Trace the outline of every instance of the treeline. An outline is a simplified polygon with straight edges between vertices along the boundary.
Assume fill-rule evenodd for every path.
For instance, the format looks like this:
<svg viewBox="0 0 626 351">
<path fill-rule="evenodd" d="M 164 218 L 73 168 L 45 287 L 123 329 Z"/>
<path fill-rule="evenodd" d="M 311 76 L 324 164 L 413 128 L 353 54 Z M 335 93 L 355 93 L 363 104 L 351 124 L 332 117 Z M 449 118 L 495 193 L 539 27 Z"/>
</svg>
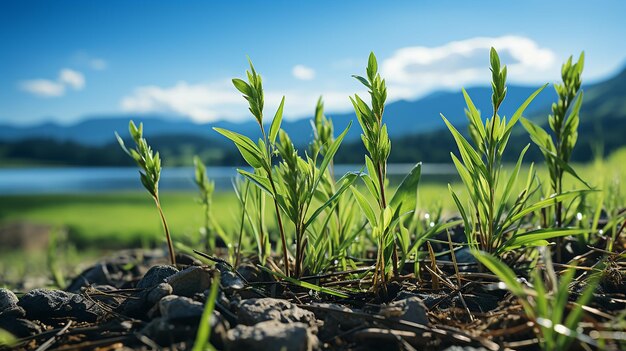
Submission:
<svg viewBox="0 0 626 351">
<path fill-rule="evenodd" d="M 66 142 L 49 139 L 29 139 L 15 142 L 0 142 L 0 163 L 7 165 L 23 164 L 31 165 L 82 166 L 133 166 L 130 160 L 122 151 L 116 142 L 101 146 L 88 146 L 73 142 Z M 230 144 L 221 141 L 217 138 L 213 139 L 199 136 L 181 135 L 151 137 L 150 142 L 162 155 L 166 167 L 188 166 L 192 164 L 193 155 L 199 155 L 208 165 L 217 166 L 243 165 L 243 159 L 237 150 Z M 427 163 L 450 163 L 450 151 L 457 150 L 451 135 L 446 129 L 433 132 L 392 139 L 392 147 L 389 163 L 414 163 L 420 161 Z M 600 147 L 604 155 L 624 145 L 622 134 L 624 130 L 619 122 L 607 120 L 601 126 L 581 123 L 579 141 L 574 154 L 574 162 L 586 162 L 593 159 L 595 148 Z M 335 158 L 336 163 L 345 163 L 358 164 L 363 162 L 364 148 L 359 140 L 344 142 Z M 509 140 L 510 147 L 506 156 L 508 161 L 514 162 L 520 150 L 530 142 L 529 136 L 519 129 Z M 533 144 L 526 154 L 525 161 L 538 161 L 542 159 L 538 149 Z M 304 152 L 306 145 L 301 145 L 299 149 Z"/>
</svg>

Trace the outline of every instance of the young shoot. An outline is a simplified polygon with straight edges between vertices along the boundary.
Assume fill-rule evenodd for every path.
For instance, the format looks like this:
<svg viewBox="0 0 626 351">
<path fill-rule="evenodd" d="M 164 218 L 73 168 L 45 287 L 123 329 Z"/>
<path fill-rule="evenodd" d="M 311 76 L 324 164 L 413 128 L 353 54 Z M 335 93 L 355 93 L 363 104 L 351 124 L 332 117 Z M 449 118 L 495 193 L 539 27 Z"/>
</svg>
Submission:
<svg viewBox="0 0 626 351">
<path fill-rule="evenodd" d="M 124 141 L 116 131 L 115 135 L 121 147 L 136 163 L 139 168 L 140 178 L 142 184 L 152 197 L 158 210 L 166 237 L 170 262 L 174 266 L 176 265 L 174 248 L 168 225 L 161 206 L 158 187 L 161 173 L 161 160 L 158 152 L 154 153 L 152 149 L 143 136 L 143 125 L 141 122 L 138 128 L 131 119 L 129 123 L 129 132 L 135 144 L 135 148 L 130 149 L 126 147 Z"/>
<path fill-rule="evenodd" d="M 470 134 L 476 146 L 471 145 L 463 135 L 442 115 L 444 121 L 451 132 L 458 147 L 461 161 L 451 152 L 452 159 L 469 195 L 469 205 L 463 205 L 449 184 L 449 189 L 463 219 L 465 232 L 469 245 L 474 248 L 499 255 L 505 251 L 527 245 L 546 245 L 546 239 L 585 232 L 578 229 L 543 229 L 519 233 L 521 221 L 525 215 L 552 205 L 556 201 L 579 196 L 580 192 L 563 193 L 535 203 L 529 203 L 530 196 L 538 190 L 533 166 L 531 165 L 525 185 L 520 194 L 509 204 L 513 190 L 516 186 L 523 157 L 529 145 L 523 149 L 508 179 L 504 179 L 502 158 L 512 130 L 532 100 L 544 89 L 546 85 L 538 89 L 522 104 L 508 121 L 497 113 L 506 95 L 506 66 L 502 67 L 496 50 L 492 48 L 490 52 L 492 79 L 492 115 L 483 122 L 481 115 L 464 89 L 463 93 L 467 106 L 466 114 L 469 120 Z"/>
<path fill-rule="evenodd" d="M 216 237 L 214 227 L 213 225 L 214 221 L 211 214 L 212 198 L 215 187 L 215 182 L 209 179 L 206 172 L 206 167 L 198 156 L 194 157 L 195 175 L 194 181 L 198 187 L 200 195 L 200 201 L 203 207 L 203 213 L 204 225 L 202 229 L 202 233 L 205 239 L 205 245 L 207 250 L 211 252 L 215 249 L 216 241 Z"/>
<path fill-rule="evenodd" d="M 374 53 L 370 53 L 365 77 L 352 76 L 369 89 L 369 93 L 371 100 L 371 107 L 356 94 L 350 98 L 363 133 L 361 137 L 368 154 L 364 158 L 368 172 L 362 178 L 368 190 L 378 204 L 378 213 L 372 209 L 363 195 L 354 187 L 352 191 L 359 205 L 366 216 L 378 245 L 377 260 L 373 280 L 374 290 L 380 285 L 386 283 L 389 272 L 397 277 L 399 268 L 398 249 L 395 234 L 395 227 L 402 216 L 415 209 L 417 187 L 421 171 L 421 164 L 417 164 L 399 187 L 392 200 L 388 202 L 385 186 L 387 182 L 387 162 L 391 149 L 391 144 L 383 118 L 387 93 L 385 81 L 378 72 L 377 60 Z"/>
<path fill-rule="evenodd" d="M 584 64 L 584 51 L 580 56 L 578 62 L 572 63 L 572 56 L 562 65 L 561 73 L 563 82 L 554 86 L 558 96 L 558 102 L 552 104 L 552 114 L 548 116 L 549 125 L 552 135 L 535 123 L 522 117 L 521 123 L 530 135 L 533 142 L 540 148 L 549 171 L 552 192 L 556 194 L 563 194 L 563 174 L 569 173 L 588 186 L 574 171 L 569 162 L 578 137 L 579 113 L 583 99 L 583 93 L 580 89 L 581 83 L 581 76 Z M 563 201 L 557 201 L 554 206 L 555 220 L 555 226 L 560 227 L 564 226 Z M 561 252 L 560 238 L 558 238 L 557 251 L 557 259 L 560 260 Z"/>
<path fill-rule="evenodd" d="M 544 269 L 533 269 L 531 284 L 528 288 L 518 280 L 516 274 L 506 264 L 490 254 L 479 251 L 473 251 L 473 255 L 502 281 L 513 295 L 517 297 L 523 308 L 526 315 L 535 325 L 534 331 L 537 335 L 542 349 L 547 351 L 568 350 L 575 340 L 597 347 L 596 341 L 587 335 L 582 333 L 579 324 L 584 315 L 584 308 L 591 300 L 599 282 L 600 274 L 596 273 L 587 279 L 586 284 L 578 298 L 574 303 L 569 303 L 569 289 L 574 280 L 576 269 L 576 262 L 571 263 L 570 267 L 558 278 L 552 266 L 548 249 L 544 254 Z M 598 272 L 603 270 L 600 268 L 596 268 Z"/>
<path fill-rule="evenodd" d="M 348 174 L 345 181 L 341 179 L 342 186 L 328 198 L 324 198 L 324 202 L 309 217 L 309 211 L 315 197 L 319 192 L 320 184 L 325 175 L 327 168 L 338 149 L 350 126 L 348 126 L 340 136 L 329 146 L 318 170 L 317 163 L 317 153 L 312 158 L 307 155 L 305 159 L 301 158 L 298 154 L 286 132 L 282 130 L 279 133 L 278 151 L 282 159 L 281 163 L 277 166 L 277 172 L 280 182 L 281 193 L 278 198 L 281 207 L 295 227 L 295 244 L 296 248 L 294 276 L 298 278 L 303 272 L 302 265 L 304 260 L 306 245 L 308 240 L 306 234 L 309 227 L 326 208 L 335 204 L 336 199 L 350 186 L 356 177 L 352 174 Z M 263 187 L 265 180 L 259 182 Z"/>
<path fill-rule="evenodd" d="M 240 173 L 254 182 L 257 176 L 267 177 L 269 184 L 269 193 L 274 201 L 275 212 L 282 245 L 285 274 L 289 276 L 289 256 L 283 223 L 280 211 L 277 186 L 272 173 L 272 156 L 275 149 L 275 143 L 282 120 L 284 101 L 284 96 L 271 123 L 269 133 L 266 132 L 263 122 L 264 100 L 264 95 L 261 76 L 257 73 L 251 61 L 249 61 L 250 70 L 246 72 L 248 82 L 236 78 L 232 80 L 233 84 L 243 95 L 249 105 L 249 110 L 259 125 L 262 137 L 256 144 L 248 137 L 222 128 L 212 128 L 219 133 L 233 141 L 244 159 L 256 172 L 252 173 L 239 170 Z"/>
</svg>

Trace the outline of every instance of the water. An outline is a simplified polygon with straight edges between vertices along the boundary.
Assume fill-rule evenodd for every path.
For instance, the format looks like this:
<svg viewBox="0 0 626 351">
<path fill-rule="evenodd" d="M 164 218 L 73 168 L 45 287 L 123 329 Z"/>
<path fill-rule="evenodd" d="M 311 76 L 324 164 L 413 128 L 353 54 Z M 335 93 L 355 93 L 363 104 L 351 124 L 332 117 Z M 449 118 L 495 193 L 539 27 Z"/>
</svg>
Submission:
<svg viewBox="0 0 626 351">
<path fill-rule="evenodd" d="M 52 194 L 119 191 L 133 191 L 142 189 L 137 168 L 97 168 L 66 167 L 62 168 L 0 168 L 0 195 L 35 194 Z M 163 170 L 160 183 L 160 190 L 195 190 L 195 185 L 193 181 L 194 171 L 190 166 L 180 168 L 167 168 Z M 446 182 L 455 179 L 455 170 L 453 165 L 445 164 L 427 164 L 422 167 L 422 180 L 427 181 L 442 181 Z M 227 190 L 231 188 L 231 178 L 237 175 L 236 167 L 207 167 L 207 175 L 215 181 L 217 190 Z M 410 170 L 413 165 L 409 164 L 389 164 L 388 169 L 388 174 L 392 182 L 400 181 Z M 335 174 L 340 175 L 350 171 L 359 171 L 361 166 L 357 165 L 335 165 Z"/>
</svg>

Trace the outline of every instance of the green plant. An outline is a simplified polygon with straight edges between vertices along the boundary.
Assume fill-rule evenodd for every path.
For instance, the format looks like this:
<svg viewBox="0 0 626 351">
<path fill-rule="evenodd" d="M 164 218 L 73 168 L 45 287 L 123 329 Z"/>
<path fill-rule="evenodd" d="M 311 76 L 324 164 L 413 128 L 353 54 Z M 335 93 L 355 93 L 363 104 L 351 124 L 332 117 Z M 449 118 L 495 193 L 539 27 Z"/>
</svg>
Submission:
<svg viewBox="0 0 626 351">
<path fill-rule="evenodd" d="M 328 215 L 323 222 L 313 223 L 312 229 L 309 233 L 309 238 L 312 244 L 308 246 L 309 250 L 305 259 L 305 265 L 313 272 L 318 272 L 328 268 L 332 265 L 339 265 L 346 270 L 348 265 L 347 259 L 348 251 L 361 231 L 363 226 L 358 226 L 358 206 L 351 206 L 350 193 L 346 192 L 336 199 L 336 203 L 333 207 L 332 215 Z M 310 146 L 310 151 L 312 155 L 318 154 L 322 156 L 326 155 L 335 140 L 333 132 L 334 128 L 332 120 L 324 115 L 324 104 L 321 96 L 316 105 L 314 116 L 311 122 L 313 133 L 313 141 Z M 319 186 L 320 192 L 324 193 L 327 200 L 336 192 L 337 184 L 335 179 L 334 160 L 330 159 L 326 173 L 322 178 Z"/>
<path fill-rule="evenodd" d="M 168 225 L 162 209 L 159 194 L 159 188 L 158 188 L 161 170 L 161 160 L 158 152 L 154 153 L 143 136 L 143 125 L 141 122 L 138 128 L 131 119 L 129 123 L 129 132 L 136 146 L 134 149 L 128 149 L 123 140 L 116 131 L 115 134 L 120 146 L 136 163 L 140 169 L 140 178 L 141 182 L 145 188 L 150 194 L 155 202 L 157 208 L 161 219 L 167 242 L 170 261 L 172 265 L 176 265 L 174 249 Z"/>
<path fill-rule="evenodd" d="M 577 63 L 572 63 L 572 56 L 562 65 L 561 74 L 563 82 L 554 86 L 558 96 L 558 102 L 552 104 L 552 114 L 548 116 L 549 126 L 553 134 L 553 137 L 545 130 L 535 123 L 525 118 L 521 119 L 522 124 L 530 135 L 533 142 L 540 148 L 549 171 L 552 192 L 559 194 L 563 193 L 563 173 L 569 173 L 589 187 L 576 173 L 573 168 L 568 164 L 578 137 L 579 113 L 583 98 L 583 93 L 580 89 L 581 83 L 581 76 L 584 64 L 584 52 L 582 52 Z M 556 227 L 564 227 L 563 201 L 556 201 L 554 208 Z M 560 238 L 557 238 L 557 256 L 560 261 L 561 251 Z"/>
<path fill-rule="evenodd" d="M 203 207 L 203 215 L 204 225 L 201 231 L 205 239 L 205 246 L 207 250 L 212 251 L 215 249 L 216 238 L 214 228 L 214 220 L 211 213 L 212 197 L 215 188 L 215 184 L 213 181 L 209 180 L 206 172 L 206 168 L 202 161 L 196 156 L 194 158 L 195 176 L 194 180 L 199 189 L 200 197 L 200 201 Z"/>
<path fill-rule="evenodd" d="M 471 247 L 499 255 L 505 251 L 527 245 L 545 245 L 547 239 L 567 235 L 583 233 L 582 229 L 541 229 L 520 233 L 521 220 L 528 214 L 551 205 L 556 201 L 578 196 L 581 192 L 577 191 L 558 194 L 534 203 L 530 202 L 531 197 L 538 189 L 534 169 L 531 165 L 525 187 L 509 206 L 511 194 L 517 182 L 523 157 L 529 145 L 522 150 L 513 171 L 502 188 L 503 168 L 502 157 L 512 130 L 531 101 L 544 89 L 546 85 L 538 89 L 518 108 L 509 121 L 499 115 L 498 110 L 506 95 L 506 66 L 502 67 L 496 50 L 492 48 L 490 54 L 492 77 L 492 100 L 493 114 L 483 122 L 480 113 L 465 90 L 462 90 L 467 106 L 466 114 L 469 120 L 470 135 L 476 146 L 472 146 L 462 134 L 442 115 L 444 121 L 451 132 L 459 149 L 461 161 L 451 152 L 452 159 L 470 197 L 468 206 L 463 206 L 457 195 L 449 184 L 450 192 L 464 221 L 464 228 L 467 239 Z"/>
<path fill-rule="evenodd" d="M 259 260 L 263 265 L 271 254 L 271 247 L 265 219 L 266 196 L 264 191 L 255 186 L 253 186 L 248 178 L 235 178 L 233 182 L 233 186 L 241 212 L 239 217 L 238 240 L 237 252 L 234 266 L 237 267 L 240 260 L 240 253 L 242 249 L 242 243 L 244 236 L 244 232 L 252 232 L 256 243 Z"/>
<path fill-rule="evenodd" d="M 3 329 L 0 329 L 0 347 L 5 346 L 11 347 L 11 346 L 15 345 L 15 344 L 17 340 L 12 334 Z"/>
<path fill-rule="evenodd" d="M 593 294 L 599 282 L 600 274 L 595 274 L 587 279 L 586 285 L 577 300 L 573 303 L 569 302 L 569 290 L 577 270 L 572 267 L 567 269 L 559 280 L 552 267 L 549 251 L 543 255 L 544 261 L 544 269 L 534 269 L 532 275 L 532 283 L 531 288 L 525 287 L 517 278 L 516 274 L 504 263 L 488 253 L 473 250 L 473 254 L 483 265 L 496 274 L 510 292 L 517 297 L 522 306 L 527 317 L 535 324 L 541 348 L 548 351 L 567 350 L 575 339 L 588 343 L 595 346 L 595 341 L 589 337 L 579 332 L 579 323 L 584 315 L 583 307 L 593 298 Z M 544 272 L 543 278 L 540 272 Z M 576 266 L 575 261 L 572 266 Z M 569 308 L 569 313 L 565 313 Z"/>
<path fill-rule="evenodd" d="M 326 170 L 351 126 L 349 125 L 341 135 L 328 146 L 318 169 L 317 164 L 317 153 L 312 157 L 306 156 L 306 159 L 301 158 L 298 154 L 286 132 L 282 130 L 279 133 L 280 142 L 277 147 L 282 160 L 277 167 L 277 172 L 280 182 L 280 190 L 278 201 L 281 207 L 295 227 L 295 244 L 296 248 L 295 261 L 295 277 L 301 276 L 307 240 L 306 233 L 309 227 L 323 212 L 329 206 L 334 206 L 336 201 L 341 195 L 352 183 L 356 179 L 356 175 L 350 173 L 340 180 L 341 187 L 329 196 L 320 197 L 322 204 L 309 215 L 309 211 L 314 200 L 319 193 L 320 184 L 326 175 Z M 264 178 L 256 177 L 257 184 L 269 192 L 267 185 Z"/>
<path fill-rule="evenodd" d="M 55 286 L 60 289 L 64 289 L 66 286 L 66 282 L 63 270 L 60 266 L 59 257 L 59 241 L 62 234 L 62 230 L 57 228 L 51 231 L 48 242 L 47 253 L 47 265 L 49 269 L 54 282 Z"/>
<path fill-rule="evenodd" d="M 196 351 L 215 350 L 215 348 L 209 342 L 211 331 L 211 324 L 210 320 L 212 316 L 219 290 L 220 274 L 218 270 L 212 278 L 212 282 L 208 298 L 207 298 L 203 312 L 201 317 L 192 351 Z"/>
<path fill-rule="evenodd" d="M 359 76 L 352 76 L 369 89 L 369 93 L 371 100 L 371 107 L 356 94 L 350 98 L 363 133 L 361 137 L 368 154 L 365 158 L 367 173 L 361 176 L 369 192 L 374 198 L 378 205 L 378 214 L 371 207 L 368 201 L 357 189 L 353 187 L 352 192 L 360 207 L 365 214 L 372 230 L 372 235 L 376 241 L 378 250 L 376 264 L 372 281 L 374 290 L 381 285 L 385 286 L 389 275 L 397 276 L 399 267 L 398 249 L 395 230 L 402 217 L 415 210 L 418 184 L 421 172 L 421 163 L 417 164 L 406 177 L 398 188 L 392 199 L 388 202 L 385 188 L 387 181 L 387 162 L 391 149 L 391 142 L 388 136 L 386 124 L 382 123 L 387 93 L 385 81 L 378 72 L 378 65 L 374 53 L 370 53 L 366 70 L 366 78 Z"/>
<path fill-rule="evenodd" d="M 284 96 L 271 123 L 269 134 L 266 131 L 263 123 L 264 95 L 261 76 L 257 73 L 251 61 L 249 61 L 250 70 L 246 72 L 247 76 L 248 82 L 237 78 L 232 80 L 233 84 L 236 89 L 240 91 L 248 102 L 249 106 L 249 110 L 257 122 L 263 137 L 256 144 L 249 138 L 243 135 L 221 128 L 212 128 L 232 141 L 238 149 L 246 162 L 261 176 L 267 176 L 269 183 L 269 193 L 274 201 L 275 212 L 282 245 L 283 257 L 286 276 L 289 275 L 289 254 L 286 241 L 285 233 L 277 197 L 278 193 L 272 170 L 272 156 L 275 149 L 275 143 L 281 123 L 282 119 L 284 103 Z M 249 172 L 240 171 L 243 175 L 249 177 L 254 183 L 254 174 Z"/>
</svg>

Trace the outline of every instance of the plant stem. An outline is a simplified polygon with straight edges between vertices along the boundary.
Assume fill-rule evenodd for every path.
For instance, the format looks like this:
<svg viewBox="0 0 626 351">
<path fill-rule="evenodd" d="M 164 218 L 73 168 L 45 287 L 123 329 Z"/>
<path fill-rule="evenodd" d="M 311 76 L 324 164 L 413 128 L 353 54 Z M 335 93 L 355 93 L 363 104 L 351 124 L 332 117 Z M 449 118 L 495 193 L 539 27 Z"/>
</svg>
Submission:
<svg viewBox="0 0 626 351">
<path fill-rule="evenodd" d="M 242 212 L 240 226 L 238 242 L 235 261 L 234 268 L 236 269 L 238 266 L 240 258 L 242 240 L 244 227 L 245 218 L 246 212 L 246 208 L 248 197 L 249 183 L 246 183 L 246 186 L 244 194 L 244 199 L 242 208 Z"/>
<path fill-rule="evenodd" d="M 279 228 L 281 239 L 283 251 L 285 271 L 285 275 L 289 277 L 289 264 L 287 247 L 285 235 L 282 220 L 278 203 L 275 197 L 277 195 L 277 191 L 275 185 L 272 175 L 271 170 L 268 172 L 268 176 L 274 195 L 274 199 L 273 197 L 274 202 L 276 215 L 277 219 L 277 223 Z"/>
<path fill-rule="evenodd" d="M 176 266 L 175 254 L 174 251 L 173 242 L 172 242 L 170 233 L 169 228 L 167 224 L 166 219 L 162 210 L 160 202 L 158 195 L 157 195 L 153 197 L 155 201 L 157 209 L 158 209 L 159 213 L 166 236 L 168 247 L 169 254 L 169 258 L 171 263 L 171 265 Z"/>
<path fill-rule="evenodd" d="M 384 165 L 381 161 L 378 164 L 377 170 L 380 189 L 381 201 L 381 209 L 386 209 L 387 205 L 385 194 L 384 179 L 386 173 L 384 170 Z M 393 237 L 393 251 L 392 256 L 393 266 L 392 268 L 394 277 L 398 276 L 398 254 L 396 238 L 394 233 L 392 233 Z M 385 248 L 380 248 L 383 250 Z M 384 261 L 383 266 L 384 268 Z M 384 276 L 384 270 L 383 273 Z"/>
</svg>

